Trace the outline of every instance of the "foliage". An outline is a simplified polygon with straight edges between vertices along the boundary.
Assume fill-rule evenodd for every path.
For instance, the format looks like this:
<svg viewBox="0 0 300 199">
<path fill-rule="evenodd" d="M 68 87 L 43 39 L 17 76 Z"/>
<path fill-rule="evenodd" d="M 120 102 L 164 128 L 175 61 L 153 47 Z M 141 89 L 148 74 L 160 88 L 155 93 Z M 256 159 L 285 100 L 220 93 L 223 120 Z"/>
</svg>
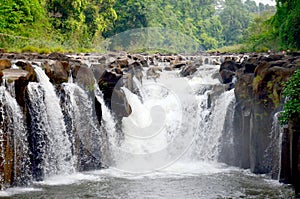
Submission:
<svg viewBox="0 0 300 199">
<path fill-rule="evenodd" d="M 279 38 L 281 42 L 281 46 L 284 48 L 291 48 L 300 49 L 300 14 L 299 16 L 300 10 L 300 1 L 298 0 L 276 0 L 277 6 L 277 11 L 274 17 L 273 16 L 272 24 L 276 31 L 277 35 Z"/>
<path fill-rule="evenodd" d="M 270 8 L 262 4 L 257 6 L 253 0 L 246 0 L 245 2 L 241 0 L 183 0 L 179 1 L 169 0 L 1 0 L 0 5 L 0 47 L 9 48 L 13 47 L 21 49 L 27 46 L 31 46 L 39 48 L 51 48 L 53 44 L 57 48 L 63 48 L 67 50 L 99 49 L 100 44 L 105 39 L 128 30 L 146 27 L 156 27 L 170 29 L 186 35 L 194 40 L 200 50 L 213 49 L 227 45 L 237 44 L 244 40 L 250 23 L 256 14 Z M 167 40 L 185 44 L 175 36 L 170 35 L 170 38 L 166 39 L 164 35 L 159 35 L 151 40 L 156 44 L 169 42 Z M 25 38 L 18 38 L 14 40 L 12 36 L 21 36 Z M 290 20 L 291 24 L 297 23 Z M 286 26 L 291 26 L 288 22 Z M 119 49 L 124 48 L 119 45 Z M 1 33 L 8 34 L 4 36 Z"/>
<path fill-rule="evenodd" d="M 289 120 L 291 120 L 296 117 L 300 117 L 300 69 L 298 69 L 285 85 L 285 88 L 283 92 L 283 96 L 287 98 L 287 100 L 285 104 L 284 105 L 284 109 L 281 115 L 280 120 L 281 124 L 287 124 Z"/>
<path fill-rule="evenodd" d="M 264 11 L 261 15 L 256 15 L 253 20 L 250 24 L 247 30 L 247 33 L 244 39 L 250 47 L 248 51 L 265 52 L 271 49 L 273 50 L 275 49 L 279 49 L 278 40 L 276 36 L 276 33 L 270 24 L 271 19 L 274 14 L 274 10 L 266 10 L 268 11 Z"/>
</svg>

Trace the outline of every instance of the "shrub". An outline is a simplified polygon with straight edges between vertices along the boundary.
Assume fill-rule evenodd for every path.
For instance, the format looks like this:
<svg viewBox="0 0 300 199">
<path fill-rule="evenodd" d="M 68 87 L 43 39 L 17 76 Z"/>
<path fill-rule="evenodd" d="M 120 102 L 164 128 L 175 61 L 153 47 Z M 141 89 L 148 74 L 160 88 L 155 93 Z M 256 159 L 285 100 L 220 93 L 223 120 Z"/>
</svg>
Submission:
<svg viewBox="0 0 300 199">
<path fill-rule="evenodd" d="M 284 105 L 284 109 L 281 115 L 280 119 L 280 123 L 282 124 L 286 124 L 292 119 L 300 116 L 300 69 L 298 69 L 285 85 L 284 91 L 283 92 L 283 96 L 286 97 L 287 100 L 285 104 Z"/>
</svg>

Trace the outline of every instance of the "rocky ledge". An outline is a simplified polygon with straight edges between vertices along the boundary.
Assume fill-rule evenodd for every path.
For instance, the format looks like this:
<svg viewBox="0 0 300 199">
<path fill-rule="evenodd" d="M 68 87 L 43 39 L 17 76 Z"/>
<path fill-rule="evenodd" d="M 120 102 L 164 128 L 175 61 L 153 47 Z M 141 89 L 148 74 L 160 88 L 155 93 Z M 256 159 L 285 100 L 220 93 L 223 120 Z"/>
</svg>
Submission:
<svg viewBox="0 0 300 199">
<path fill-rule="evenodd" d="M 234 116 L 234 139 L 235 147 L 233 161 L 233 165 L 245 168 L 250 168 L 253 173 L 271 173 L 273 178 L 285 183 L 290 183 L 294 185 L 297 193 L 300 194 L 300 125 L 300 116 L 291 120 L 287 126 L 278 128 L 283 128 L 281 157 L 277 157 L 276 151 L 273 144 L 274 137 L 269 133 L 273 131 L 272 126 L 274 126 L 274 115 L 282 110 L 283 106 L 285 100 L 282 95 L 284 84 L 300 66 L 300 53 L 296 52 L 291 54 L 280 54 L 264 55 L 254 54 L 242 61 L 226 60 L 221 64 L 220 73 L 222 83 L 230 85 L 229 88 L 235 88 L 236 104 Z M 265 157 L 265 150 L 273 151 L 273 157 Z M 280 165 L 280 173 L 277 172 Z M 281 165 L 278 163 L 281 159 Z"/>
</svg>

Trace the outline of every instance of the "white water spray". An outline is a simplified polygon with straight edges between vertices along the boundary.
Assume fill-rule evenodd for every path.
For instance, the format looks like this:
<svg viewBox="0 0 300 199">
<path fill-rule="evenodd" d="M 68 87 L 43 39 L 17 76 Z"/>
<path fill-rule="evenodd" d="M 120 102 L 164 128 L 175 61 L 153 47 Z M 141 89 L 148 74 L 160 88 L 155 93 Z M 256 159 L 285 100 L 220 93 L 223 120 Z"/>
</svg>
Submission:
<svg viewBox="0 0 300 199">
<path fill-rule="evenodd" d="M 38 67 L 34 68 L 38 78 L 39 84 L 33 83 L 28 84 L 28 92 L 30 100 L 34 113 L 32 116 L 37 117 L 41 120 L 32 121 L 38 127 L 35 133 L 39 134 L 39 133 L 43 132 L 47 139 L 45 144 L 48 145 L 43 147 L 44 161 L 44 173 L 46 178 L 53 175 L 71 173 L 75 171 L 75 158 L 72 153 L 71 148 L 71 143 L 66 132 L 66 130 L 62 111 L 60 106 L 60 102 L 58 97 L 56 94 L 54 86 L 50 83 L 49 79 L 43 70 Z"/>
</svg>

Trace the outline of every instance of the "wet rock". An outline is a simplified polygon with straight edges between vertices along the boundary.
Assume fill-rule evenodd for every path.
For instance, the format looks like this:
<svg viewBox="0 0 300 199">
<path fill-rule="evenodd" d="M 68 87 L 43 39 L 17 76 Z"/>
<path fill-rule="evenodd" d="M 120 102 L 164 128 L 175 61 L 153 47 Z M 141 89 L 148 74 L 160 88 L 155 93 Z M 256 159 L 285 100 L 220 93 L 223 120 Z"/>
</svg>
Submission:
<svg viewBox="0 0 300 199">
<path fill-rule="evenodd" d="M 76 83 L 83 89 L 88 92 L 93 92 L 94 90 L 95 79 L 94 74 L 91 68 L 90 68 L 83 64 L 79 65 L 74 66 L 73 73 L 72 72 L 73 76 L 72 74 L 75 83 Z"/>
<path fill-rule="evenodd" d="M 183 67 L 181 71 L 180 70 L 180 74 L 182 77 L 186 77 L 189 76 L 193 74 L 197 71 L 198 66 L 194 65 L 190 65 Z"/>
<path fill-rule="evenodd" d="M 167 67 L 164 68 L 165 71 L 172 71 L 174 69 L 172 68 L 167 66 Z"/>
<path fill-rule="evenodd" d="M 227 61 L 224 61 L 226 62 L 222 63 L 220 68 L 220 72 L 225 69 L 230 71 L 234 72 L 240 68 L 239 64 L 238 64 L 235 62 L 231 60 Z"/>
<path fill-rule="evenodd" d="M 255 69 L 258 65 L 260 62 L 256 57 L 252 57 L 248 59 L 243 62 L 242 65 L 244 68 L 244 73 L 254 73 Z"/>
<path fill-rule="evenodd" d="M 50 64 L 47 62 L 43 63 L 42 66 L 43 67 L 45 68 L 45 72 L 50 79 L 50 81 L 57 85 L 59 85 L 64 82 L 67 82 L 69 77 L 70 66 L 69 66 L 68 62 L 65 62 L 57 61 L 51 64 Z"/>
<path fill-rule="evenodd" d="M 143 74 L 143 69 L 144 71 L 142 64 L 138 61 L 134 61 L 129 63 L 128 68 L 126 68 L 122 70 L 122 75 L 123 73 L 126 74 L 131 74 L 131 80 L 129 77 L 128 81 L 132 81 L 132 79 L 134 76 L 141 82 L 142 82 Z M 130 87 L 129 90 L 131 90 Z M 119 74 L 121 74 L 120 72 Z"/>
<path fill-rule="evenodd" d="M 10 61 L 6 59 L 2 59 L 1 61 L 0 59 L 0 70 L 8 69 L 11 68 L 12 65 Z"/>
<path fill-rule="evenodd" d="M 262 75 L 263 72 L 267 70 L 271 67 L 271 64 L 268 62 L 265 61 L 263 62 L 256 67 L 254 72 L 255 76 L 259 76 Z"/>
<path fill-rule="evenodd" d="M 96 80 L 98 81 L 101 77 L 106 69 L 106 66 L 103 64 L 92 64 L 91 66 L 91 70 L 92 70 Z"/>
<path fill-rule="evenodd" d="M 52 53 L 48 55 L 48 59 L 59 61 L 68 61 L 70 58 L 67 56 L 63 54 L 59 53 L 55 53 L 57 52 L 53 53 Z"/>
<path fill-rule="evenodd" d="M 18 69 L 4 69 L 6 70 L 2 70 L 4 76 L 3 77 L 9 81 L 14 81 L 21 77 L 26 77 L 28 73 L 29 72 L 24 70 Z"/>
<path fill-rule="evenodd" d="M 34 69 L 30 63 L 26 62 L 19 61 L 15 64 L 20 67 L 24 70 L 28 72 L 28 74 L 26 76 L 27 81 L 32 81 L 32 82 L 36 81 L 37 77 L 36 79 L 36 74 L 34 70 Z"/>
<path fill-rule="evenodd" d="M 112 68 L 117 68 L 121 69 L 128 68 L 129 63 L 128 60 L 129 59 L 117 59 L 115 60 L 109 64 L 109 67 Z"/>
<path fill-rule="evenodd" d="M 105 102 L 108 107 L 111 107 L 111 102 L 112 94 L 117 84 L 121 86 L 123 86 L 123 82 L 120 81 L 122 77 L 122 75 L 115 72 L 109 71 L 110 70 L 105 70 L 102 75 L 98 81 L 99 87 L 100 89 L 103 93 Z"/>
<path fill-rule="evenodd" d="M 173 65 L 170 66 L 175 69 L 180 69 L 185 66 L 186 66 L 186 63 L 184 62 L 179 62 L 181 63 L 177 63 Z"/>
<path fill-rule="evenodd" d="M 233 79 L 234 75 L 235 77 L 235 72 L 225 69 L 224 69 L 220 72 L 221 80 L 223 81 L 220 81 L 224 84 L 231 83 Z"/>
<path fill-rule="evenodd" d="M 160 77 L 160 76 L 159 72 L 163 72 L 161 71 L 163 70 L 157 67 L 153 67 L 149 68 L 146 72 L 146 76 L 148 80 L 149 79 L 151 78 L 155 80 Z"/>
</svg>

